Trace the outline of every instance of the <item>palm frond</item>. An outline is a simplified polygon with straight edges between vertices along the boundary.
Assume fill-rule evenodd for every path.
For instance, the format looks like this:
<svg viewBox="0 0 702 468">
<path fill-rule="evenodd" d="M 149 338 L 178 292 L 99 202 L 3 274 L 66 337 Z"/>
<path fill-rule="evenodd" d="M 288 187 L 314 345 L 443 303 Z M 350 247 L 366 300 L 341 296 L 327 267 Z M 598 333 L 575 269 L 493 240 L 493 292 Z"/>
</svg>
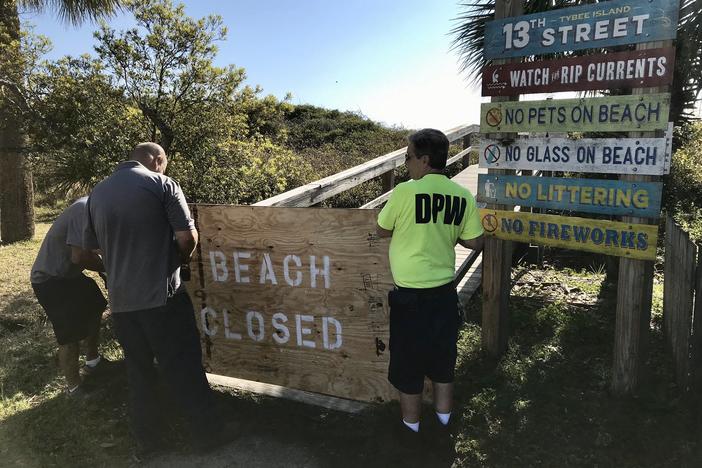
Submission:
<svg viewBox="0 0 702 468">
<path fill-rule="evenodd" d="M 18 0 L 18 4 L 22 7 L 39 12 L 43 12 L 49 10 L 55 11 L 58 16 L 61 20 L 74 25 L 78 25 L 86 20 L 94 21 L 102 17 L 110 16 L 116 12 L 121 6 L 120 0 Z"/>
</svg>

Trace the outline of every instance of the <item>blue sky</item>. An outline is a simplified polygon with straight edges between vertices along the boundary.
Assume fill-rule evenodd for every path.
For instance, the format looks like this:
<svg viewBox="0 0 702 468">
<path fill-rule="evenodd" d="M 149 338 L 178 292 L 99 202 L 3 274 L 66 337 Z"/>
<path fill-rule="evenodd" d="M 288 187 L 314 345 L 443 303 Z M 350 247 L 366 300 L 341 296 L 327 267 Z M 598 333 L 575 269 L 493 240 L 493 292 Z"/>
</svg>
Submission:
<svg viewBox="0 0 702 468">
<path fill-rule="evenodd" d="M 300 0 L 296 2 L 277 0 L 241 0 L 234 2 L 203 1 L 185 1 L 187 14 L 197 18 L 213 13 L 221 15 L 229 31 L 227 40 L 219 45 L 218 65 L 235 64 L 247 70 L 247 84 L 263 86 L 264 93 L 282 97 L 288 92 L 293 93 L 293 103 L 306 103 L 344 110 L 359 111 L 377 121 L 409 128 L 434 127 L 444 129 L 467 123 L 478 123 L 480 92 L 459 74 L 456 54 L 450 51 L 452 19 L 461 12 L 456 1 L 428 2 L 421 0 L 364 0 L 342 1 Z M 51 57 L 92 52 L 94 24 L 77 28 L 61 23 L 54 15 L 26 13 L 22 18 L 36 25 L 36 32 L 48 36 L 55 45 Z M 132 25 L 131 15 L 122 14 L 108 21 L 118 30 Z"/>
</svg>

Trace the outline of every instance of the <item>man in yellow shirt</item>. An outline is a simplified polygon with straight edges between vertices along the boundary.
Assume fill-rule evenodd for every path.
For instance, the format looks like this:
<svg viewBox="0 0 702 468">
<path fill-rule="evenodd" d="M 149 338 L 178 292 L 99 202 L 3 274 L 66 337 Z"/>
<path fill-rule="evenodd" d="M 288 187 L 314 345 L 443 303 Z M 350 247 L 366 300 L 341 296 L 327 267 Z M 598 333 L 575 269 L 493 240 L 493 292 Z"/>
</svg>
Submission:
<svg viewBox="0 0 702 468">
<path fill-rule="evenodd" d="M 432 129 L 424 129 L 410 135 L 405 164 L 412 180 L 398 185 L 378 217 L 378 233 L 380 237 L 391 237 L 389 256 L 395 289 L 389 293 L 390 316 L 390 361 L 388 379 L 399 390 L 402 417 L 404 426 L 418 433 L 424 379 L 425 375 L 432 381 L 435 409 L 441 425 L 448 426 L 452 408 L 454 371 L 457 353 L 456 346 L 460 321 L 457 296 L 454 281 L 456 244 L 475 250 L 483 249 L 483 232 L 474 196 L 466 189 L 450 180 L 444 173 L 450 142 L 442 132 Z"/>
</svg>

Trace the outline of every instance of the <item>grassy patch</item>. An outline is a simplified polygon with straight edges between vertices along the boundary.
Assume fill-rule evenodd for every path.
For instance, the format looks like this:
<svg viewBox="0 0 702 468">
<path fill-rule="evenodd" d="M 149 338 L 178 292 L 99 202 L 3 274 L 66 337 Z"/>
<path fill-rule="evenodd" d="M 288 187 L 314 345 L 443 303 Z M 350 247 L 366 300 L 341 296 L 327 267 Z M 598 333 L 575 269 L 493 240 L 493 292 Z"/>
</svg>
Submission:
<svg viewBox="0 0 702 468">
<path fill-rule="evenodd" d="M 674 386 L 663 346 L 660 319 L 662 285 L 658 276 L 654 288 L 652 328 L 644 387 L 636 398 L 618 399 L 609 395 L 615 318 L 615 287 L 606 284 L 603 269 L 570 265 L 544 268 L 520 267 L 513 269 L 513 288 L 510 300 L 510 338 L 507 353 L 497 362 L 481 352 L 480 296 L 466 304 L 468 320 L 460 335 L 454 413 L 456 455 L 447 456 L 423 447 L 408 459 L 393 436 L 400 412 L 396 403 L 377 406 L 362 414 L 348 415 L 288 401 L 223 390 L 217 393 L 217 402 L 223 417 L 243 423 L 247 436 L 269 443 L 301 448 L 313 454 L 320 466 L 392 466 L 404 463 L 420 466 L 584 466 L 698 466 L 702 450 L 698 438 L 698 412 L 681 398 Z M 89 399 L 76 404 L 62 393 L 63 379 L 58 374 L 52 330 L 35 300 L 28 281 L 29 271 L 39 246 L 39 240 L 0 247 L 0 412 L 0 466 L 127 466 L 131 447 L 126 404 L 127 384 L 123 373 L 118 373 Z M 169 439 L 177 453 L 187 447 L 188 437 L 175 411 L 167 423 Z M 108 321 L 104 321 L 102 352 L 115 359 L 122 357 Z M 423 427 L 431 428 L 431 408 L 426 406 Z M 37 240 L 42 238 L 49 225 L 39 223 Z"/>
</svg>

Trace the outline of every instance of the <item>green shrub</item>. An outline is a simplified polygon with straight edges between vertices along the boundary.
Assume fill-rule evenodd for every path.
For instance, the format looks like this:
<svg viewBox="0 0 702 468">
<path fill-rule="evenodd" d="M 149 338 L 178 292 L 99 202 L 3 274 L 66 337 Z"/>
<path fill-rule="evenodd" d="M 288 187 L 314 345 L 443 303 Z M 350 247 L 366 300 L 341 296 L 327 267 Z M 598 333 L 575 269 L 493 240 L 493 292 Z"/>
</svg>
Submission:
<svg viewBox="0 0 702 468">
<path fill-rule="evenodd" d="M 702 240 L 702 121 L 685 126 L 681 131 L 684 135 L 686 143 L 673 154 L 670 174 L 664 178 L 665 183 L 664 204 L 666 211 L 686 230 L 690 233 L 694 240 Z"/>
</svg>

